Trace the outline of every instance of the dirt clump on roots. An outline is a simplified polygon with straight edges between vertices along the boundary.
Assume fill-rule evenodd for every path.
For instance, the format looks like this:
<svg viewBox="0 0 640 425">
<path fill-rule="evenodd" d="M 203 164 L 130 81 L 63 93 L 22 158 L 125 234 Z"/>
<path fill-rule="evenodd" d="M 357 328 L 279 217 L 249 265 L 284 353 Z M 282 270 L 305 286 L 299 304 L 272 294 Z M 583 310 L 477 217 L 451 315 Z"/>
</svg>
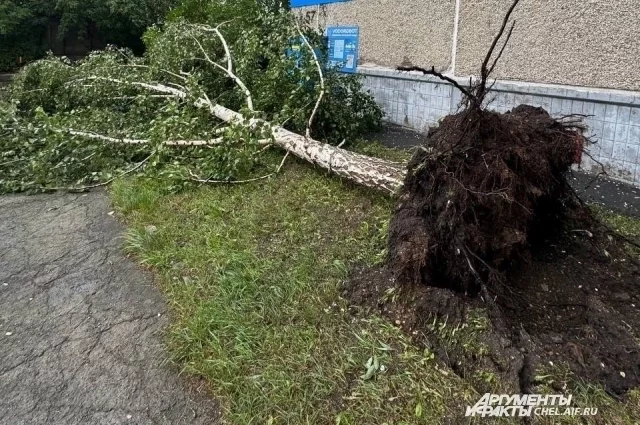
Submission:
<svg viewBox="0 0 640 425">
<path fill-rule="evenodd" d="M 428 144 L 417 151 L 408 165 L 408 172 L 398 206 L 390 225 L 389 248 L 390 266 L 402 281 L 452 289 L 459 292 L 478 294 L 485 286 L 491 292 L 504 285 L 505 273 L 515 263 L 527 260 L 531 246 L 555 233 L 567 212 L 585 208 L 576 198 L 565 177 L 584 142 L 581 125 L 577 120 L 557 121 L 541 108 L 523 105 L 505 114 L 472 108 L 446 118 L 427 134 Z"/>
<path fill-rule="evenodd" d="M 567 177 L 588 141 L 579 118 L 553 119 L 544 109 L 523 105 L 503 114 L 472 107 L 447 117 L 427 134 L 427 143 L 416 152 L 409 164 L 405 184 L 389 226 L 388 263 L 381 269 L 356 271 L 343 290 L 352 305 L 377 310 L 405 330 L 416 342 L 427 347 L 458 374 L 473 381 L 477 388 L 499 393 L 534 392 L 550 365 L 562 365 L 571 376 L 602 385 L 610 394 L 619 395 L 640 386 L 640 262 L 629 253 L 627 244 L 601 224 L 568 184 Z M 552 372 L 558 392 L 567 390 L 556 372 Z M 489 384 L 491 373 L 500 376 L 499 384 Z"/>
</svg>

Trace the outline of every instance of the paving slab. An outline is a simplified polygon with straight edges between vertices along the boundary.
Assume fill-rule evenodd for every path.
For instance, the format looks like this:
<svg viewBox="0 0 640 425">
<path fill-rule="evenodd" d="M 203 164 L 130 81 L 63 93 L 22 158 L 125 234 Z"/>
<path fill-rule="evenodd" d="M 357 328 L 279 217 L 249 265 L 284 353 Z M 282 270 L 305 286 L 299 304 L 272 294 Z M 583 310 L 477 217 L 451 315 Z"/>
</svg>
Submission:
<svg viewBox="0 0 640 425">
<path fill-rule="evenodd" d="M 167 361 L 162 334 L 168 321 L 166 305 L 152 278 L 121 252 L 123 228 L 110 213 L 109 200 L 103 191 L 86 194 L 66 194 L 0 197 L 0 425 L 145 424 L 214 424 L 219 422 L 218 409 L 213 399 L 193 390 Z"/>
</svg>

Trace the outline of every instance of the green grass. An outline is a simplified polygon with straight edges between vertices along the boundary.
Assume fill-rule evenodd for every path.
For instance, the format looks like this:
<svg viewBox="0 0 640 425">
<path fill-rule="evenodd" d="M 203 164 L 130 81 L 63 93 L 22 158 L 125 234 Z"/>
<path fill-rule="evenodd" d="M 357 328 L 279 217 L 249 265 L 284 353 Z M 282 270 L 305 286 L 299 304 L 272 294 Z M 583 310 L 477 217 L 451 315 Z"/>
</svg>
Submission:
<svg viewBox="0 0 640 425">
<path fill-rule="evenodd" d="M 172 323 L 166 338 L 173 361 L 188 373 L 205 379 L 213 396 L 220 400 L 226 422 L 236 424 L 390 424 L 493 423 L 486 419 L 464 420 L 464 409 L 481 398 L 471 379 L 466 382 L 438 362 L 432 352 L 416 348 L 398 329 L 380 318 L 350 311 L 346 302 L 340 298 L 340 286 L 352 267 L 373 265 L 384 260 L 385 237 L 394 202 L 378 194 L 352 186 L 292 159 L 278 178 L 253 184 L 203 187 L 181 194 L 167 194 L 159 180 L 119 180 L 110 192 L 118 212 L 130 227 L 125 248 L 156 273 L 172 311 Z M 489 325 L 479 312 L 463 327 L 448 329 L 446 324 L 433 323 L 444 341 L 469 345 L 470 350 L 482 349 L 474 337 Z M 606 406 L 611 423 L 630 424 L 633 409 L 589 388 L 583 393 Z M 373 146 L 358 146 L 358 150 L 376 154 L 401 160 L 407 156 L 404 152 L 389 151 Z M 488 372 L 475 378 L 494 386 L 497 377 Z"/>
<path fill-rule="evenodd" d="M 626 237 L 640 237 L 640 218 L 625 216 L 614 212 L 598 205 L 592 205 L 592 209 L 595 213 L 597 217 L 604 221 L 609 227 Z"/>
<path fill-rule="evenodd" d="M 370 265 L 382 260 L 387 224 L 393 206 L 389 199 L 359 189 L 293 162 L 284 174 L 270 181 L 233 187 L 206 187 L 180 195 L 164 195 L 158 183 L 136 180 L 121 181 L 112 187 L 112 198 L 131 228 L 126 239 L 126 248 L 161 276 L 159 280 L 173 310 L 173 322 L 167 339 L 174 361 L 190 374 L 202 376 L 210 383 L 212 393 L 220 399 L 229 422 L 239 424 L 363 424 L 438 423 L 443 417 L 464 415 L 464 406 L 478 398 L 471 387 L 437 363 L 432 354 L 413 347 L 399 330 L 377 317 L 361 317 L 348 312 L 346 302 L 339 297 L 339 286 L 353 265 Z"/>
<path fill-rule="evenodd" d="M 608 209 L 600 205 L 591 205 L 591 208 L 595 215 L 597 217 L 611 229 L 618 233 L 620 235 L 635 243 L 635 245 L 627 243 L 626 248 L 629 255 L 640 257 L 640 247 L 636 246 L 640 243 L 640 218 L 622 215 Z"/>
<path fill-rule="evenodd" d="M 537 371 L 536 379 L 538 391 L 542 394 L 558 394 L 558 388 L 563 388 L 566 393 L 573 395 L 571 407 L 590 408 L 598 408 L 598 416 L 585 418 L 575 417 L 544 417 L 539 424 L 570 425 L 579 424 L 636 425 L 640 424 L 640 390 L 636 389 L 629 392 L 625 400 L 618 401 L 609 396 L 602 387 L 576 380 L 566 365 L 554 365 L 544 367 Z"/>
<path fill-rule="evenodd" d="M 394 162 L 405 163 L 410 159 L 414 151 L 405 149 L 393 148 L 388 148 L 381 143 L 376 141 L 359 140 L 348 148 L 352 150 L 367 155 L 386 159 Z"/>
</svg>

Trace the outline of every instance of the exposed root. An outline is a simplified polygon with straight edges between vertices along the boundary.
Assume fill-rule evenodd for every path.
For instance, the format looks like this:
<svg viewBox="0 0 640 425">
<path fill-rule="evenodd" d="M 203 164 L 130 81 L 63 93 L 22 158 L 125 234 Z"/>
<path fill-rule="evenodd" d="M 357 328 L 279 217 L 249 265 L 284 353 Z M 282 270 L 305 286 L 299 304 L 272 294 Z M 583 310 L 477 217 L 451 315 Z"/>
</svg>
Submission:
<svg viewBox="0 0 640 425">
<path fill-rule="evenodd" d="M 509 113 L 503 114 L 471 108 L 444 119 L 440 126 L 431 130 L 428 135 L 429 150 L 419 149 L 410 162 L 400 204 L 391 225 L 389 252 L 392 267 L 404 281 L 449 288 L 462 292 L 477 294 L 485 281 L 493 291 L 496 286 L 504 286 L 504 272 L 515 262 L 527 258 L 529 248 L 557 231 L 568 211 L 583 207 L 567 183 L 566 176 L 576 158 L 576 150 L 584 143 L 583 128 L 574 121 L 555 121 L 544 109 L 521 105 Z"/>
</svg>

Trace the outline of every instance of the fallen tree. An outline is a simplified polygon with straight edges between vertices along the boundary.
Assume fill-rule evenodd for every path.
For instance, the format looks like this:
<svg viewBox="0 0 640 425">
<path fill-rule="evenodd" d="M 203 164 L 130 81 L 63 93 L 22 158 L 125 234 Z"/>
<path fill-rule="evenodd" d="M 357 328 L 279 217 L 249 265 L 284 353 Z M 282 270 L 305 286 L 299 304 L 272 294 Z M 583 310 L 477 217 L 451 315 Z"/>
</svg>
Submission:
<svg viewBox="0 0 640 425">
<path fill-rule="evenodd" d="M 206 96 L 197 98 L 188 91 L 161 84 L 151 84 L 137 81 L 129 82 L 101 77 L 90 77 L 89 80 L 100 80 L 124 85 L 128 84 L 181 99 L 192 101 L 196 107 L 207 109 L 212 115 L 226 123 L 244 126 L 251 128 L 262 127 L 272 136 L 272 143 L 304 160 L 364 186 L 394 194 L 402 185 L 405 174 L 402 165 L 376 158 L 363 155 L 313 139 L 310 135 L 310 124 L 305 135 L 300 135 L 285 128 L 260 119 L 246 117 L 240 113 L 213 102 Z M 246 87 L 240 78 L 232 72 L 232 60 L 229 53 L 229 68 L 222 68 L 242 89 L 245 94 L 248 111 L 254 112 L 251 92 Z M 221 138 L 208 141 L 166 141 L 166 145 L 192 146 L 197 145 L 212 145 L 222 142 Z M 100 136 L 69 130 L 73 134 L 110 141 L 115 140 L 106 136 Z M 126 143 L 138 144 L 142 141 L 133 139 L 121 139 Z M 224 39 L 217 29 L 212 30 L 217 31 L 222 42 L 226 45 Z M 261 144 L 268 144 L 266 140 Z"/>
<path fill-rule="evenodd" d="M 17 80 L 19 106 L 39 106 L 40 125 L 30 132 L 55 144 L 43 150 L 38 146 L 21 158 L 7 157 L 4 163 L 18 170 L 14 161 L 36 162 L 46 171 L 82 167 L 87 160 L 106 158 L 105 149 L 123 161 L 117 172 L 101 175 L 95 170 L 81 188 L 110 183 L 116 175 L 143 171 L 158 163 L 166 163 L 163 176 L 201 183 L 254 181 L 273 175 L 274 169 L 259 177 L 252 172 L 265 149 L 274 146 L 284 150 L 285 156 L 274 171 L 278 173 L 289 153 L 361 185 L 400 196 L 401 202 L 391 226 L 389 254 L 392 263 L 405 280 L 450 286 L 456 290 L 476 292 L 501 282 L 505 268 L 528 251 L 533 236 L 540 233 L 540 217 L 563 215 L 568 204 L 577 204 L 564 177 L 574 161 L 578 146 L 584 146 L 583 127 L 575 120 L 559 122 L 541 110 L 521 108 L 505 115 L 486 110 L 489 79 L 509 41 L 514 25 L 507 31 L 510 16 L 519 2 L 514 0 L 482 64 L 479 79 L 468 87 L 434 70 L 411 67 L 399 71 L 420 71 L 450 82 L 464 94 L 462 112 L 448 118 L 428 133 L 429 144 L 417 152 L 405 173 L 403 165 L 362 155 L 311 137 L 325 105 L 338 93 L 351 90 L 354 111 L 348 118 L 354 122 L 369 111 L 357 103 L 359 92 L 343 85 L 347 78 L 329 70 L 326 76 L 311 40 L 318 35 L 300 27 L 290 13 L 265 11 L 258 25 L 230 43 L 222 33 L 231 21 L 214 26 L 179 21 L 154 34 L 145 58 L 135 58 L 118 48 L 99 53 L 76 66 L 52 58 L 30 66 Z M 285 103 L 274 102 L 272 89 L 263 87 L 286 80 L 292 92 Z M 262 46 L 263 26 L 271 24 L 284 32 L 272 46 Z M 283 54 L 292 39 L 297 40 L 297 54 Z M 76 141 L 79 152 L 69 154 L 67 136 Z M 299 125 L 286 127 L 293 116 Z M 551 230 L 554 223 L 543 222 Z"/>
<path fill-rule="evenodd" d="M 65 189 L 87 189 L 112 182 L 119 175 L 134 173 L 164 179 L 171 190 L 187 184 L 238 183 L 262 180 L 278 173 L 290 154 L 357 183 L 398 197 L 398 206 L 390 224 L 387 268 L 373 276 L 364 273 L 355 291 L 412 332 L 431 337 L 435 318 L 465 319 L 465 308 L 477 306 L 488 309 L 494 325 L 489 343 L 499 373 L 507 373 L 512 384 L 506 393 L 530 392 L 536 376 L 531 358 L 553 352 L 559 361 L 569 360 L 573 371 L 622 393 L 640 382 L 635 338 L 626 322 L 618 319 L 631 309 L 615 313 L 616 299 L 587 294 L 546 263 L 526 267 L 535 250 L 558 244 L 550 253 L 556 257 L 570 249 L 582 263 L 561 264 L 562 270 L 581 274 L 594 287 L 637 297 L 637 271 L 620 267 L 614 279 L 608 268 L 611 253 L 623 256 L 622 250 L 603 236 L 602 229 L 567 183 L 567 172 L 579 159 L 577 153 L 587 142 L 578 116 L 555 119 L 542 109 L 523 105 L 504 115 L 488 110 L 491 76 L 510 39 L 514 26 L 507 29 L 515 0 L 482 64 L 479 78 L 468 87 L 432 68 L 400 67 L 399 71 L 415 71 L 437 77 L 455 86 L 463 95 L 462 109 L 428 131 L 427 144 L 418 150 L 407 166 L 354 153 L 341 146 L 379 124 L 381 114 L 370 96 L 363 93 L 357 79 L 321 68 L 314 48 L 321 44 L 317 34 L 298 26 L 288 13 L 263 11 L 231 42 L 225 37 L 227 26 L 236 34 L 241 32 L 230 21 L 218 27 L 180 21 L 149 33 L 147 56 L 137 59 L 125 51 L 111 48 L 75 65 L 52 58 L 31 65 L 18 76 L 7 101 L 0 102 L 1 137 L 0 191 Z M 477 365 L 477 358 L 446 351 L 439 358 L 464 375 L 468 364 Z M 557 322 L 568 322 L 562 336 L 571 342 L 559 350 L 555 339 L 545 334 L 557 330 Z M 271 146 L 285 156 L 274 163 L 262 162 Z M 587 255 L 572 244 L 579 234 L 592 249 Z M 297 38 L 298 54 L 283 54 Z M 605 264 L 599 268 L 583 270 L 586 263 Z M 586 336 L 575 331 L 574 321 L 585 328 Z M 540 280 L 550 289 L 540 297 Z M 522 271 L 533 276 L 532 280 L 517 276 Z M 574 308 L 587 311 L 578 320 Z M 524 337 L 523 324 L 534 338 Z M 405 294 L 396 298 L 397 284 Z M 388 298 L 398 299 L 390 309 Z M 487 373 L 483 363 L 476 372 Z"/>
<path fill-rule="evenodd" d="M 428 133 L 429 146 L 417 151 L 405 172 L 402 165 L 362 155 L 311 137 L 320 110 L 338 92 L 346 90 L 343 76 L 325 75 L 311 40 L 317 34 L 301 28 L 289 13 L 266 12 L 261 23 L 276 22 L 277 29 L 286 30 L 271 51 L 259 44 L 264 30 L 260 24 L 230 44 L 222 32 L 232 21 L 215 26 L 178 21 L 156 34 L 145 57 L 140 59 L 116 49 L 97 54 L 75 67 L 53 58 L 33 65 L 18 77 L 18 97 L 31 106 L 52 103 L 40 108 L 41 126 L 35 130 L 58 143 L 42 152 L 30 153 L 23 159 L 34 163 L 34 156 L 54 170 L 82 164 L 109 144 L 128 165 L 120 167 L 116 175 L 140 172 L 159 162 L 169 163 L 163 175 L 200 183 L 256 181 L 274 175 L 274 171 L 258 177 L 250 173 L 266 148 L 274 145 L 287 153 L 275 170 L 279 172 L 289 153 L 361 185 L 400 196 L 400 204 L 391 226 L 389 251 L 391 263 L 403 280 L 445 286 L 469 293 L 498 287 L 504 279 L 504 272 L 513 262 L 526 256 L 534 238 L 555 231 L 569 205 L 580 207 L 565 177 L 585 141 L 579 120 L 555 121 L 546 112 L 533 108 L 517 108 L 511 113 L 499 114 L 486 109 L 489 80 L 513 33 L 514 23 L 507 32 L 510 16 L 520 0 L 514 0 L 482 64 L 479 79 L 468 87 L 436 71 L 414 67 L 397 69 L 433 75 L 454 85 L 463 95 L 463 107 L 460 113 L 446 118 Z M 292 93 L 278 112 L 265 112 L 275 104 L 263 101 L 275 94 L 263 87 L 287 79 Z M 89 140 L 104 145 L 59 159 L 50 158 L 65 147 L 65 137 L 77 138 L 80 147 Z M 99 175 L 79 188 L 111 183 L 115 174 Z M 294 38 L 299 48 L 294 56 L 282 54 Z M 285 128 L 292 115 L 298 118 L 299 127 Z M 126 127 L 118 120 L 131 115 L 138 117 L 138 122 L 126 121 Z M 358 121 L 362 108 L 348 118 Z M 271 80 L 255 76 L 260 72 L 271 75 Z M 14 168 L 16 159 L 9 157 L 6 163 Z M 120 134 L 101 133 L 100 127 Z M 254 65 L 258 59 L 267 65 Z"/>
<path fill-rule="evenodd" d="M 178 21 L 150 34 L 148 51 L 144 58 L 135 58 L 127 51 L 115 48 L 95 53 L 77 65 L 52 57 L 30 65 L 16 79 L 3 110 L 3 130 L 14 139 L 7 139 L 0 166 L 7 170 L 1 183 L 8 190 L 45 190 L 61 188 L 65 183 L 75 190 L 112 182 L 114 175 L 149 173 L 154 167 L 163 177 L 208 183 L 250 181 L 261 178 L 252 176 L 260 167 L 264 151 L 273 146 L 365 186 L 393 193 L 403 184 L 403 165 L 357 154 L 341 147 L 356 137 L 379 127 L 382 114 L 372 98 L 362 91 L 357 77 L 343 76 L 336 70 L 323 70 L 315 53 L 321 38 L 307 27 L 302 28 L 287 11 L 262 10 L 259 23 L 231 42 L 224 37 L 224 30 L 232 21 L 215 26 Z M 267 46 L 261 45 L 264 28 L 271 25 L 279 38 Z M 41 178 L 28 180 L 24 172 L 24 164 L 32 165 L 31 174 Z M 288 97 L 273 92 L 280 85 L 291 92 Z M 299 51 L 284 55 L 297 42 Z"/>
</svg>

